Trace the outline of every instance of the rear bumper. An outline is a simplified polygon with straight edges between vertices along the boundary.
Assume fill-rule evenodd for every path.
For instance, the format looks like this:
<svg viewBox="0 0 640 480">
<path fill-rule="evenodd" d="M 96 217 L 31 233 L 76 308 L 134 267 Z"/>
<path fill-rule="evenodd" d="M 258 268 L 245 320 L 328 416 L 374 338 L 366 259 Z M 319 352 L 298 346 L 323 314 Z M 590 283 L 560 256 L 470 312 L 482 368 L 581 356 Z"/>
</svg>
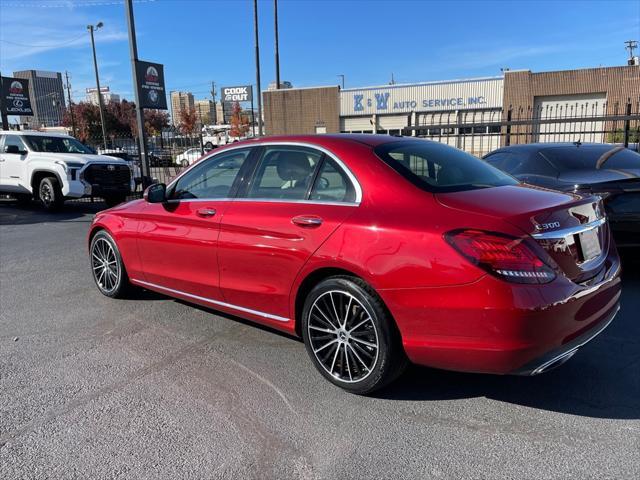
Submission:
<svg viewBox="0 0 640 480">
<path fill-rule="evenodd" d="M 621 288 L 619 259 L 614 250 L 607 258 L 600 274 L 588 284 L 579 285 L 561 277 L 546 285 L 524 285 L 510 284 L 487 275 L 470 284 L 449 287 L 384 290 L 378 291 L 393 315 L 399 328 L 406 354 L 412 362 L 431 367 L 462 371 L 501 374 L 531 374 L 549 361 L 567 359 L 582 345 L 596 336 L 610 323 L 618 310 Z"/>
<path fill-rule="evenodd" d="M 573 340 L 558 348 L 547 353 L 541 357 L 530 362 L 519 369 L 510 373 L 517 375 L 522 375 L 526 376 L 544 373 L 556 367 L 561 365 L 568 360 L 583 346 L 592 340 L 606 329 L 613 320 L 618 312 L 620 307 L 618 303 L 613 311 L 599 323 L 589 330 Z"/>
</svg>

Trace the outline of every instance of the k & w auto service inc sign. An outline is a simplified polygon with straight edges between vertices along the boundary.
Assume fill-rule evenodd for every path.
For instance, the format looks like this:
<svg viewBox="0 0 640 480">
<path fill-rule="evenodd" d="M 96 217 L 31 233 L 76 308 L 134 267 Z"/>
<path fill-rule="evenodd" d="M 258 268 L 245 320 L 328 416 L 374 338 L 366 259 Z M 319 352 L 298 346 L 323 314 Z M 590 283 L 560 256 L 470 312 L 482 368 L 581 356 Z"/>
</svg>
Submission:
<svg viewBox="0 0 640 480">
<path fill-rule="evenodd" d="M 246 86 L 224 87 L 222 89 L 222 101 L 230 103 L 241 102 L 252 102 L 252 88 L 251 84 Z"/>
<path fill-rule="evenodd" d="M 0 78 L 2 84 L 1 95 L 2 113 L 9 115 L 33 116 L 33 111 L 31 105 L 29 96 L 28 79 L 5 77 Z"/>
<path fill-rule="evenodd" d="M 141 108 L 168 110 L 167 105 L 165 89 L 163 65 L 159 64 L 142 61 L 137 61 L 136 66 L 139 85 L 138 84 Z"/>
</svg>

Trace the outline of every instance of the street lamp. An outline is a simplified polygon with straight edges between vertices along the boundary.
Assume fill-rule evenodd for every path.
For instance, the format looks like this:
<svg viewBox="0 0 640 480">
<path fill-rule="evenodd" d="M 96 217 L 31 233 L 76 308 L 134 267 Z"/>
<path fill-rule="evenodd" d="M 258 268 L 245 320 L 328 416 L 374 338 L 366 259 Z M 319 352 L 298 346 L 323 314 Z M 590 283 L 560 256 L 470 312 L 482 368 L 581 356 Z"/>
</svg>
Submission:
<svg viewBox="0 0 640 480">
<path fill-rule="evenodd" d="M 105 123 L 104 116 L 104 107 L 101 93 L 98 70 L 96 53 L 94 35 L 94 31 L 99 29 L 103 27 L 103 22 L 99 22 L 95 25 L 88 25 L 87 28 L 90 34 L 91 42 L 92 46 L 94 67 L 96 79 L 96 83 L 100 116 L 103 138 L 103 143 L 105 151 L 107 148 L 107 144 Z"/>
</svg>

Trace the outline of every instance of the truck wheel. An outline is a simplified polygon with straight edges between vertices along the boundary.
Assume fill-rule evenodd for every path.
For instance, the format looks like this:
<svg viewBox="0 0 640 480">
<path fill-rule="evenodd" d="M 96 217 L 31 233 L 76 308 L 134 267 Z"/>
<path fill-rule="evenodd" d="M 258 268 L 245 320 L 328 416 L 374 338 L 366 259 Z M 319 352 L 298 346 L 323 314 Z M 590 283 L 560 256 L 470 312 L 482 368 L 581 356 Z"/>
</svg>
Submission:
<svg viewBox="0 0 640 480">
<path fill-rule="evenodd" d="M 112 195 L 114 196 L 109 196 L 104 198 L 105 202 L 109 208 L 113 207 L 117 205 L 126 201 L 126 195 Z"/>
<path fill-rule="evenodd" d="M 48 211 L 54 211 L 59 209 L 63 205 L 64 200 L 58 180 L 54 177 L 44 177 L 40 182 L 38 190 L 38 198 L 43 208 Z"/>
<path fill-rule="evenodd" d="M 204 146 L 204 147 L 206 150 L 210 150 L 213 149 L 213 145 L 212 142 L 208 141 L 207 141 Z"/>
</svg>

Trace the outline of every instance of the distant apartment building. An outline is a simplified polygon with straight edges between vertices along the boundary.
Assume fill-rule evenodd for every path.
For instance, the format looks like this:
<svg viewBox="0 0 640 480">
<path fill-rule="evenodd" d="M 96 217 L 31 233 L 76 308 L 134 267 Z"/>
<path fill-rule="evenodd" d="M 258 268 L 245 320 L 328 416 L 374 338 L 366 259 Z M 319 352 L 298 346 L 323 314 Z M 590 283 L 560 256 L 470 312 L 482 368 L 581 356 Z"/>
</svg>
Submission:
<svg viewBox="0 0 640 480">
<path fill-rule="evenodd" d="M 61 72 L 55 72 L 36 70 L 26 70 L 13 72 L 14 77 L 29 80 L 29 95 L 34 116 L 21 116 L 20 119 L 21 124 L 27 124 L 28 128 L 32 129 L 36 129 L 44 127 L 56 127 L 62 125 L 63 113 L 66 107 Z"/>
<path fill-rule="evenodd" d="M 195 100 L 195 110 L 198 120 L 201 125 L 214 125 L 216 122 L 216 112 L 215 103 L 210 100 Z"/>
<path fill-rule="evenodd" d="M 111 92 L 109 87 L 105 86 L 100 88 L 102 95 L 103 102 L 106 104 L 112 102 L 120 102 L 120 95 Z M 99 105 L 98 95 L 97 88 L 86 88 L 86 102 L 90 103 L 94 105 Z"/>
<path fill-rule="evenodd" d="M 193 94 L 190 92 L 173 91 L 170 96 L 171 100 L 172 116 L 172 122 L 174 126 L 180 126 L 180 115 L 182 111 L 187 111 L 195 109 L 195 104 Z"/>
</svg>

